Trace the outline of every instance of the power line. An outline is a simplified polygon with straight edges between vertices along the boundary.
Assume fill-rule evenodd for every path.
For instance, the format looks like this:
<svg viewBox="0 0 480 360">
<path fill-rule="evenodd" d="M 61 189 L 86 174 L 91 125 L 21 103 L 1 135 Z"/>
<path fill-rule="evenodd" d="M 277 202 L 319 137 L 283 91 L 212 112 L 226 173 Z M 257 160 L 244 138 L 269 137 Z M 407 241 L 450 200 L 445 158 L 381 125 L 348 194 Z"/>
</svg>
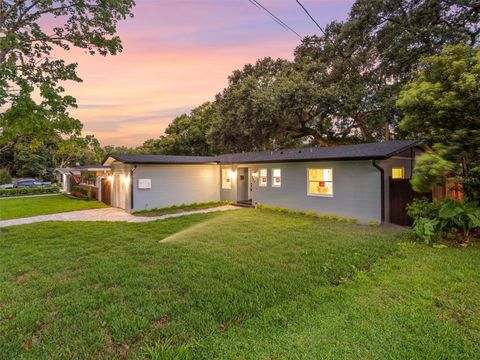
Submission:
<svg viewBox="0 0 480 360">
<path fill-rule="evenodd" d="M 353 66 L 353 65 L 349 57 L 344 54 L 342 50 L 338 47 L 334 40 L 332 41 L 315 19 L 309 12 L 303 4 L 298 0 L 295 0 L 298 4 L 304 11 L 307 15 L 314 23 L 319 29 L 324 36 L 327 41 L 331 44 L 340 55 L 343 58 L 347 60 L 349 64 Z"/>
<path fill-rule="evenodd" d="M 284 22 L 276 16 L 269 10 L 256 0 L 247 0 L 258 8 L 262 9 L 268 13 L 273 19 L 276 22 L 285 29 L 288 30 L 294 34 L 302 40 L 302 36 L 297 33 L 297 32 Z"/>
<path fill-rule="evenodd" d="M 326 35 L 323 29 L 313 17 L 305 7 L 299 0 L 296 0 L 296 1 L 305 12 L 308 16 L 315 24 L 320 30 L 325 37 Z"/>
</svg>

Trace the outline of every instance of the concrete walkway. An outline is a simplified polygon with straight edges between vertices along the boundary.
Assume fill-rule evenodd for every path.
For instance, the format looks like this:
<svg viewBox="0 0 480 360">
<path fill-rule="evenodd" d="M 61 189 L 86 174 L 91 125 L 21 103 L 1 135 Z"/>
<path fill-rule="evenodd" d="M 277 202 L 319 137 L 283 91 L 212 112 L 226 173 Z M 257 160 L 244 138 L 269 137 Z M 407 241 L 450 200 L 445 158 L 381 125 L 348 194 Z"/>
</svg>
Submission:
<svg viewBox="0 0 480 360">
<path fill-rule="evenodd" d="M 33 223 L 51 221 L 108 221 L 112 222 L 121 221 L 137 223 L 154 221 L 194 214 L 206 213 L 220 211 L 226 211 L 239 209 L 239 207 L 228 205 L 219 207 L 164 215 L 152 217 L 144 217 L 131 215 L 123 210 L 116 208 L 109 208 L 86 210 L 68 212 L 22 218 L 0 221 L 0 227 L 28 224 Z"/>
</svg>

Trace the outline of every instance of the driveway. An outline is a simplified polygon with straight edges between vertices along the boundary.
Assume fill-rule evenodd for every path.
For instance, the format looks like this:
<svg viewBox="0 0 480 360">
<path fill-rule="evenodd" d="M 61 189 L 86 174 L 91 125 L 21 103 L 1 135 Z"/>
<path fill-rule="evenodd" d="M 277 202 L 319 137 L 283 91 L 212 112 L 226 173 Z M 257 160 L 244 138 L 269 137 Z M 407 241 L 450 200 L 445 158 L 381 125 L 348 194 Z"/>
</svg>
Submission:
<svg viewBox="0 0 480 360">
<path fill-rule="evenodd" d="M 28 224 L 33 223 L 51 221 L 109 221 L 113 222 L 120 221 L 139 223 L 140 222 L 147 222 L 171 218 L 194 214 L 206 213 L 220 211 L 225 211 L 234 210 L 240 208 L 230 205 L 213 208 L 205 209 L 164 215 L 152 217 L 144 217 L 131 215 L 123 210 L 116 208 L 107 208 L 87 210 L 76 211 L 37 216 L 0 221 L 0 227 Z"/>
</svg>

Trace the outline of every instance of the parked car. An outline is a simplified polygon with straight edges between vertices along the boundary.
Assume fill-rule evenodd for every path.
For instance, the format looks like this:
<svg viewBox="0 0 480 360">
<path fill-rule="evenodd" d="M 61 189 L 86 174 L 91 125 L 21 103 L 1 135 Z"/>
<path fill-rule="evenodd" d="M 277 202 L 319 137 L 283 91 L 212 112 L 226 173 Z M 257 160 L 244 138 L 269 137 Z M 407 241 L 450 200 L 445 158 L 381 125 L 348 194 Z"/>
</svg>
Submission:
<svg viewBox="0 0 480 360">
<path fill-rule="evenodd" d="M 1 186 L 0 184 L 0 189 L 9 189 L 14 187 L 14 184 L 2 184 Z"/>
<path fill-rule="evenodd" d="M 51 182 L 45 182 L 31 178 L 26 178 L 28 179 L 20 179 L 14 182 L 13 187 L 16 188 L 21 188 L 40 187 L 49 187 L 53 186 Z"/>
<path fill-rule="evenodd" d="M 52 185 L 52 183 L 51 182 L 35 181 L 35 186 L 38 187 L 51 187 Z"/>
<path fill-rule="evenodd" d="M 14 182 L 14 188 L 23 188 L 36 187 L 41 185 L 36 185 L 39 183 L 34 179 L 21 179 Z"/>
</svg>

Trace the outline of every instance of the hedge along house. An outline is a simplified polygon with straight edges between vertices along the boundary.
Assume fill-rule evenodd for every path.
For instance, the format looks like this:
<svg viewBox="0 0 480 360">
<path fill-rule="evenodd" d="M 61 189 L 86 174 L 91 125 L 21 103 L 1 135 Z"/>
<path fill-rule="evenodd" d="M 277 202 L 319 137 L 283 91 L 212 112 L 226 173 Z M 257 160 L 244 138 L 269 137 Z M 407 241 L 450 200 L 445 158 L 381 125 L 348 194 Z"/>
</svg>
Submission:
<svg viewBox="0 0 480 360">
<path fill-rule="evenodd" d="M 198 202 L 221 201 L 256 205 L 260 204 L 348 217 L 355 217 L 361 222 L 376 221 L 401 223 L 393 218 L 392 205 L 398 206 L 397 192 L 394 187 L 396 181 L 402 184 L 402 191 L 398 195 L 404 203 L 413 196 L 408 181 L 412 174 L 416 155 L 423 150 L 419 141 L 391 141 L 363 144 L 242 153 L 203 157 L 198 156 L 146 155 L 108 155 L 102 164 L 111 167 L 111 205 L 129 211 L 142 210 Z"/>
</svg>

